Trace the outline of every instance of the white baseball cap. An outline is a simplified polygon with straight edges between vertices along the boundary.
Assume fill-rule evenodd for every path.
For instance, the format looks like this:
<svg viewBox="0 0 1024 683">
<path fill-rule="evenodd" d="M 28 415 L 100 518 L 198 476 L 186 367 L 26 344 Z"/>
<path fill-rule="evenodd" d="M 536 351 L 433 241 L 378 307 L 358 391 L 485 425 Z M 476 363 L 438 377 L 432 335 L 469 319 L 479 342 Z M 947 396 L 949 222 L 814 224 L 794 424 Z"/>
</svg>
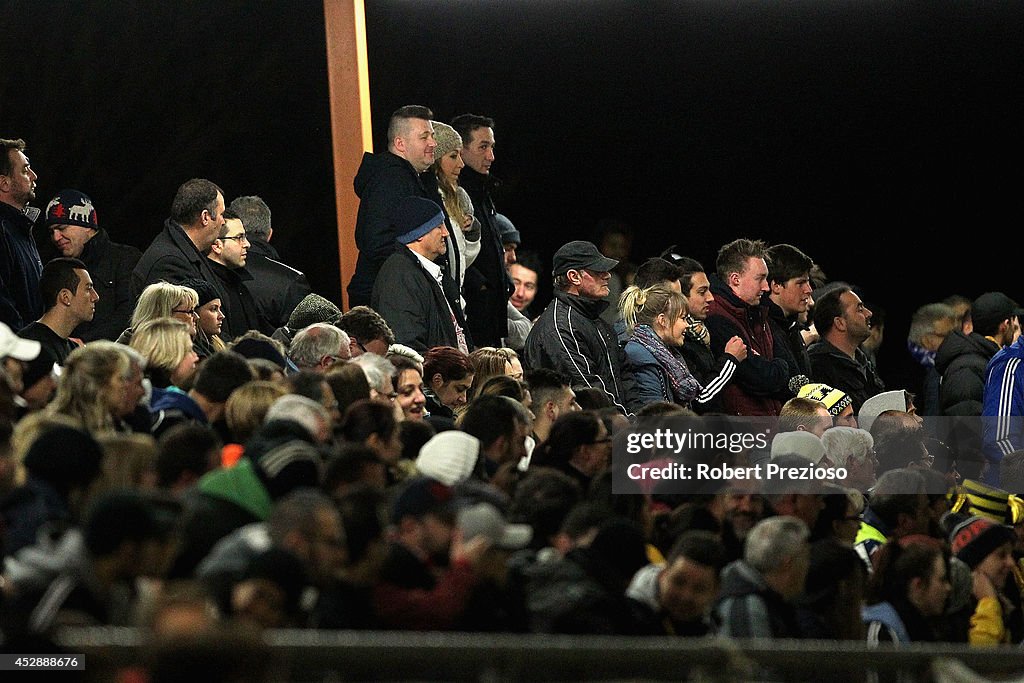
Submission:
<svg viewBox="0 0 1024 683">
<path fill-rule="evenodd" d="M 41 349 L 41 345 L 38 341 L 21 338 L 14 334 L 10 327 L 3 323 L 0 323 L 0 358 L 11 357 L 23 361 L 29 361 L 35 359 L 38 355 Z"/>
</svg>

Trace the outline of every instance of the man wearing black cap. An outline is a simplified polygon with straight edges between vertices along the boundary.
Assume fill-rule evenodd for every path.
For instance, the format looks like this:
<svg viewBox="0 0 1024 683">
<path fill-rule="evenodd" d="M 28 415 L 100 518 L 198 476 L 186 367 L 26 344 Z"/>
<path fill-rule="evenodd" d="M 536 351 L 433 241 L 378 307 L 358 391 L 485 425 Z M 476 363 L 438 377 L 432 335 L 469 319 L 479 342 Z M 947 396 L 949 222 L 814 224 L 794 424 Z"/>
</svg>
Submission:
<svg viewBox="0 0 1024 683">
<path fill-rule="evenodd" d="M 459 301 L 459 296 L 455 283 L 435 261 L 446 253 L 448 232 L 443 211 L 435 202 L 419 197 L 404 197 L 392 213 L 392 223 L 400 230 L 396 240 L 404 246 L 387 258 L 376 277 L 371 298 L 371 307 L 383 316 L 392 329 L 396 341 L 422 352 L 436 346 L 452 346 L 468 353 L 471 347 L 465 330 L 466 324 Z"/>
<path fill-rule="evenodd" d="M 630 415 L 635 400 L 632 377 L 623 368 L 623 355 L 611 326 L 601 320 L 600 315 L 609 304 L 607 300 L 610 272 L 619 262 L 603 256 L 592 242 L 574 241 L 561 246 L 553 257 L 554 299 L 539 317 L 528 337 L 525 346 L 526 363 L 531 369 L 548 368 L 567 374 L 573 387 L 583 386 L 601 389 L 621 412 Z"/>
<path fill-rule="evenodd" d="M 1019 336 L 1015 342 L 999 351 L 991 358 L 986 369 L 982 416 L 982 423 L 984 438 L 983 449 L 987 467 L 983 473 L 983 480 L 990 485 L 999 486 L 999 464 L 1003 456 L 1024 447 L 1024 370 L 1021 366 L 1021 361 L 1024 356 L 1024 343 Z M 981 330 L 992 330 L 991 319 L 999 318 L 999 328 L 1005 321 L 1010 325 L 1011 335 L 1019 332 L 1013 329 L 1015 319 L 1024 312 L 1016 303 L 1001 293 L 992 293 L 981 296 L 972 306 L 972 318 L 975 330 L 979 330 L 978 316 L 980 312 Z M 982 306 L 977 311 L 973 307 L 980 302 Z"/>
<path fill-rule="evenodd" d="M 85 342 L 101 339 L 116 340 L 123 330 L 127 328 L 136 302 L 130 291 L 131 274 L 142 254 L 136 247 L 112 242 L 106 231 L 98 226 L 97 213 L 91 199 L 79 190 L 67 189 L 57 194 L 46 207 L 44 225 L 50 233 L 50 239 L 63 257 L 80 259 L 89 271 L 99 298 L 94 318 L 77 326 L 71 335 Z"/>
</svg>

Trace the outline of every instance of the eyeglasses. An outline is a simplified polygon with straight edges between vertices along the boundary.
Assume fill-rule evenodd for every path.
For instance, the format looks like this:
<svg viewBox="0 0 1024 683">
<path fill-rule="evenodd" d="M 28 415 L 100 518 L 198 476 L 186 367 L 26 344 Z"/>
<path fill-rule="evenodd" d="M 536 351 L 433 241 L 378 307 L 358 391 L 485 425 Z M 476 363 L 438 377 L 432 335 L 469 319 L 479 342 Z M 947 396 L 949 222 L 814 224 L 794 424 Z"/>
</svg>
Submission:
<svg viewBox="0 0 1024 683">
<path fill-rule="evenodd" d="M 614 440 L 611 436 L 602 439 L 599 439 L 589 442 L 591 445 L 598 444 L 610 443 Z"/>
<path fill-rule="evenodd" d="M 194 316 L 198 317 L 200 315 L 196 309 L 189 309 L 185 310 L 181 309 L 173 309 L 171 313 Z"/>
<path fill-rule="evenodd" d="M 247 241 L 247 234 L 244 232 L 237 235 L 231 236 L 225 236 L 217 239 L 226 240 L 234 240 L 240 244 L 244 241 Z"/>
</svg>

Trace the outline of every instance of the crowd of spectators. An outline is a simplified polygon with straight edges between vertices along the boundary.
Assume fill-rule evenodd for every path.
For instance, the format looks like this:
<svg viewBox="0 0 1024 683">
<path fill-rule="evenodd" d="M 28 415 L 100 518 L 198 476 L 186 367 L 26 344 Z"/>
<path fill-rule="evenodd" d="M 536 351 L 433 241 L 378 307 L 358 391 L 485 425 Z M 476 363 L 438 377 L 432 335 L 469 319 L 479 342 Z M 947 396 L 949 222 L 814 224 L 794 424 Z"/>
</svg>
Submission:
<svg viewBox="0 0 1024 683">
<path fill-rule="evenodd" d="M 545 265 L 494 202 L 495 121 L 469 113 L 443 125 L 426 107 L 409 106 L 391 117 L 387 152 L 367 153 L 357 176 L 359 263 L 349 288 L 349 310 L 315 293 L 271 246 L 270 208 L 255 195 L 228 201 L 216 183 L 194 178 L 178 188 L 166 223 L 144 253 L 110 242 L 86 193 L 64 189 L 41 211 L 32 209 L 37 177 L 21 140 L 0 140 L 0 552 L 3 558 L 0 627 L 5 637 L 48 636 L 60 625 L 133 625 L 169 637 L 238 622 L 257 628 L 368 629 L 837 639 L 870 643 L 940 641 L 987 645 L 1024 642 L 1024 465 L 1018 317 L 1024 310 L 1002 292 L 927 304 L 914 314 L 905 348 L 914 386 L 887 386 L 876 353 L 882 338 L 877 308 L 856 284 L 829 281 L 813 259 L 794 246 L 741 238 L 723 245 L 708 269 L 674 245 L 636 265 L 630 262 L 628 229 L 613 225 L 594 241 L 570 240 Z M 672 419 L 771 418 L 773 438 L 762 448 L 688 451 L 681 462 L 744 467 L 767 463 L 834 473 L 798 486 L 724 476 L 698 490 L 679 490 L 646 479 L 623 491 L 617 445 L 628 431 Z M 43 264 L 34 237 L 49 241 L 61 255 Z M 921 417 L 977 418 L 939 430 Z M 552 301 L 537 301 L 538 281 L 552 277 Z"/>
</svg>

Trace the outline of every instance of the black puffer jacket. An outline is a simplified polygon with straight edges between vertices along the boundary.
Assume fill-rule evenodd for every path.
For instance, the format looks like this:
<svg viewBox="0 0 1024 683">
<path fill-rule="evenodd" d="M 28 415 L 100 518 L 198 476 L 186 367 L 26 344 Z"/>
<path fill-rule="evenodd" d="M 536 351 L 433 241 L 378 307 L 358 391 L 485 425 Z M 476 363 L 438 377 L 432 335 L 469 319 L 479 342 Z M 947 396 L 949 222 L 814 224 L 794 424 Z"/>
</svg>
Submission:
<svg viewBox="0 0 1024 683">
<path fill-rule="evenodd" d="M 977 333 L 966 335 L 959 331 L 953 331 L 944 341 L 937 353 L 935 361 L 935 368 L 942 376 L 939 394 L 939 405 L 942 416 L 979 416 L 982 412 L 985 381 L 985 372 L 988 362 L 1000 348 L 996 343 Z"/>
</svg>

